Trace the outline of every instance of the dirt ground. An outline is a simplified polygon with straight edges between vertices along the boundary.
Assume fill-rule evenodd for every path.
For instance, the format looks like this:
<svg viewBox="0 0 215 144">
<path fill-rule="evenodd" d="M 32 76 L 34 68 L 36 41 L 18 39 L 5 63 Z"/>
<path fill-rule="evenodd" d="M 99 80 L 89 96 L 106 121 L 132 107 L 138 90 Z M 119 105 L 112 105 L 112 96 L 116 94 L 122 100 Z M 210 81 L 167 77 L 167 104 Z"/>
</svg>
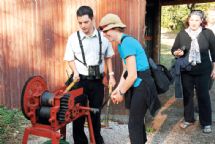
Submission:
<svg viewBox="0 0 215 144">
<path fill-rule="evenodd" d="M 161 102 L 162 100 L 163 105 L 162 107 L 154 118 L 150 117 L 150 115 L 147 115 L 146 120 L 146 127 L 151 129 L 151 132 L 147 132 L 147 140 L 148 138 L 147 144 L 215 144 L 215 122 L 214 118 L 212 128 L 213 130 L 211 134 L 203 134 L 199 125 L 198 116 L 197 112 L 195 115 L 197 121 L 191 126 L 184 130 L 179 127 L 179 123 L 183 120 L 183 111 L 182 100 L 177 100 L 172 96 L 171 96 L 174 91 L 174 89 L 172 86 L 168 92 L 160 96 Z M 130 144 L 129 139 L 127 124 L 120 123 L 116 122 L 110 122 L 108 127 L 103 127 L 101 131 L 103 137 L 106 144 Z M 48 139 L 37 137 L 30 136 L 28 144 L 41 144 Z M 73 144 L 72 133 L 72 123 L 67 126 L 67 142 Z M 215 84 L 211 92 L 211 97 L 215 97 Z M 127 117 L 118 117 L 118 121 L 122 120 L 123 122 Z M 215 101 L 213 100 L 211 105 L 215 105 Z M 88 131 L 86 127 L 86 133 L 88 136 Z M 215 114 L 213 108 L 213 116 Z"/>
<path fill-rule="evenodd" d="M 213 122 L 212 126 L 213 132 L 210 134 L 203 134 L 201 128 L 199 124 L 198 115 L 199 114 L 195 113 L 195 117 L 196 121 L 193 125 L 184 130 L 179 127 L 179 123 L 183 120 L 183 105 L 182 100 L 177 100 L 173 97 L 171 97 L 166 100 L 164 100 L 164 102 L 163 106 L 156 116 L 152 122 L 152 126 L 156 131 L 148 135 L 148 144 L 215 144 L 215 119 L 213 118 Z M 213 106 L 215 103 L 214 99 L 215 95 L 215 86 L 213 86 L 213 90 L 211 90 L 211 94 L 212 100 L 213 98 L 212 104 Z M 213 107 L 213 117 L 214 117 L 215 113 L 214 110 L 214 106 Z"/>
</svg>

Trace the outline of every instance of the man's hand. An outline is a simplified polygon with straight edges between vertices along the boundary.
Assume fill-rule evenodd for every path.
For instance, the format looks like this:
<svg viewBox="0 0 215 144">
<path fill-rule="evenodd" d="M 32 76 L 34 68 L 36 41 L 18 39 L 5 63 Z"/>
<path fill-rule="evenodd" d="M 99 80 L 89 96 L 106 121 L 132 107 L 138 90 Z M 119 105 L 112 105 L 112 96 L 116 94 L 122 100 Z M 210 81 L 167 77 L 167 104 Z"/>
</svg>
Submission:
<svg viewBox="0 0 215 144">
<path fill-rule="evenodd" d="M 77 80 L 77 83 L 80 79 L 79 74 L 76 70 L 73 75 L 73 80 Z"/>
<path fill-rule="evenodd" d="M 115 79 L 113 75 L 109 76 L 109 86 L 110 86 L 114 87 L 116 83 Z"/>
</svg>

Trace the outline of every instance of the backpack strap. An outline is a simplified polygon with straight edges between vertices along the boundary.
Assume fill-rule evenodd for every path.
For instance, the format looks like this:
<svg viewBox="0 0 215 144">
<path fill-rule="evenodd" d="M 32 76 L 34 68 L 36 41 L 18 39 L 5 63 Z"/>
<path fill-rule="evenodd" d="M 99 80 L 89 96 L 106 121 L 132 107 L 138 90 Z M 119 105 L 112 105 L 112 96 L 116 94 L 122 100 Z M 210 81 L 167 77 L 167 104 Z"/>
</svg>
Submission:
<svg viewBox="0 0 215 144">
<path fill-rule="evenodd" d="M 124 35 L 121 39 L 121 44 L 126 37 L 131 37 L 127 35 Z"/>
</svg>

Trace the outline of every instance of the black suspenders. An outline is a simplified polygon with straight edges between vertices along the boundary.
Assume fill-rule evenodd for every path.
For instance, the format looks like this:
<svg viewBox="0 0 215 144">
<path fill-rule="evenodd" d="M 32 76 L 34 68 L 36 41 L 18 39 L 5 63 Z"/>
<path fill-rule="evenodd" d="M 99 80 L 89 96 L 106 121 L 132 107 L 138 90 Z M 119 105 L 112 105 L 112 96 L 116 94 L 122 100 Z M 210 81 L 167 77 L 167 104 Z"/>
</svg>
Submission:
<svg viewBox="0 0 215 144">
<path fill-rule="evenodd" d="M 83 45 L 80 37 L 80 33 L 81 32 L 77 31 L 77 34 L 80 46 L 83 60 L 83 62 L 81 61 L 75 56 L 76 61 L 77 60 L 86 66 L 87 66 L 87 65 L 84 52 L 83 47 Z M 97 30 L 98 31 L 99 43 L 99 59 L 98 64 L 100 65 L 102 62 L 102 57 L 101 59 L 102 53 L 102 44 L 100 32 Z"/>
<path fill-rule="evenodd" d="M 83 60 L 83 62 L 82 62 L 78 59 L 77 58 L 75 55 L 75 59 L 76 59 L 80 62 L 84 64 L 86 66 L 87 66 L 85 58 L 84 50 L 83 49 L 83 45 L 80 37 L 80 33 L 81 32 L 77 31 L 77 34 L 80 46 Z"/>
<path fill-rule="evenodd" d="M 101 59 L 102 53 L 102 45 L 101 36 L 99 30 L 96 31 L 98 31 L 99 41 L 99 48 L 100 46 L 99 55 L 99 59 L 98 64 L 100 65 L 102 62 L 102 57 Z"/>
</svg>

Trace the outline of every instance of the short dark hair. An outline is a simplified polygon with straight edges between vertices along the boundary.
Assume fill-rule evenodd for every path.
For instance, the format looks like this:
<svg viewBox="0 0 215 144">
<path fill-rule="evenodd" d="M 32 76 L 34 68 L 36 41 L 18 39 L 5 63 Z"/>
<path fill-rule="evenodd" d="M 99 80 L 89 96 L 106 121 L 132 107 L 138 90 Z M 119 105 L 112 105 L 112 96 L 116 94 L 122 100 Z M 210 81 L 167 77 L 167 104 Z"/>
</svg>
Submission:
<svg viewBox="0 0 215 144">
<path fill-rule="evenodd" d="M 86 15 L 88 15 L 90 19 L 92 19 L 94 15 L 93 16 L 93 12 L 92 8 L 91 8 L 88 6 L 83 6 L 79 7 L 79 8 L 76 13 L 77 16 L 80 17 Z"/>
</svg>

